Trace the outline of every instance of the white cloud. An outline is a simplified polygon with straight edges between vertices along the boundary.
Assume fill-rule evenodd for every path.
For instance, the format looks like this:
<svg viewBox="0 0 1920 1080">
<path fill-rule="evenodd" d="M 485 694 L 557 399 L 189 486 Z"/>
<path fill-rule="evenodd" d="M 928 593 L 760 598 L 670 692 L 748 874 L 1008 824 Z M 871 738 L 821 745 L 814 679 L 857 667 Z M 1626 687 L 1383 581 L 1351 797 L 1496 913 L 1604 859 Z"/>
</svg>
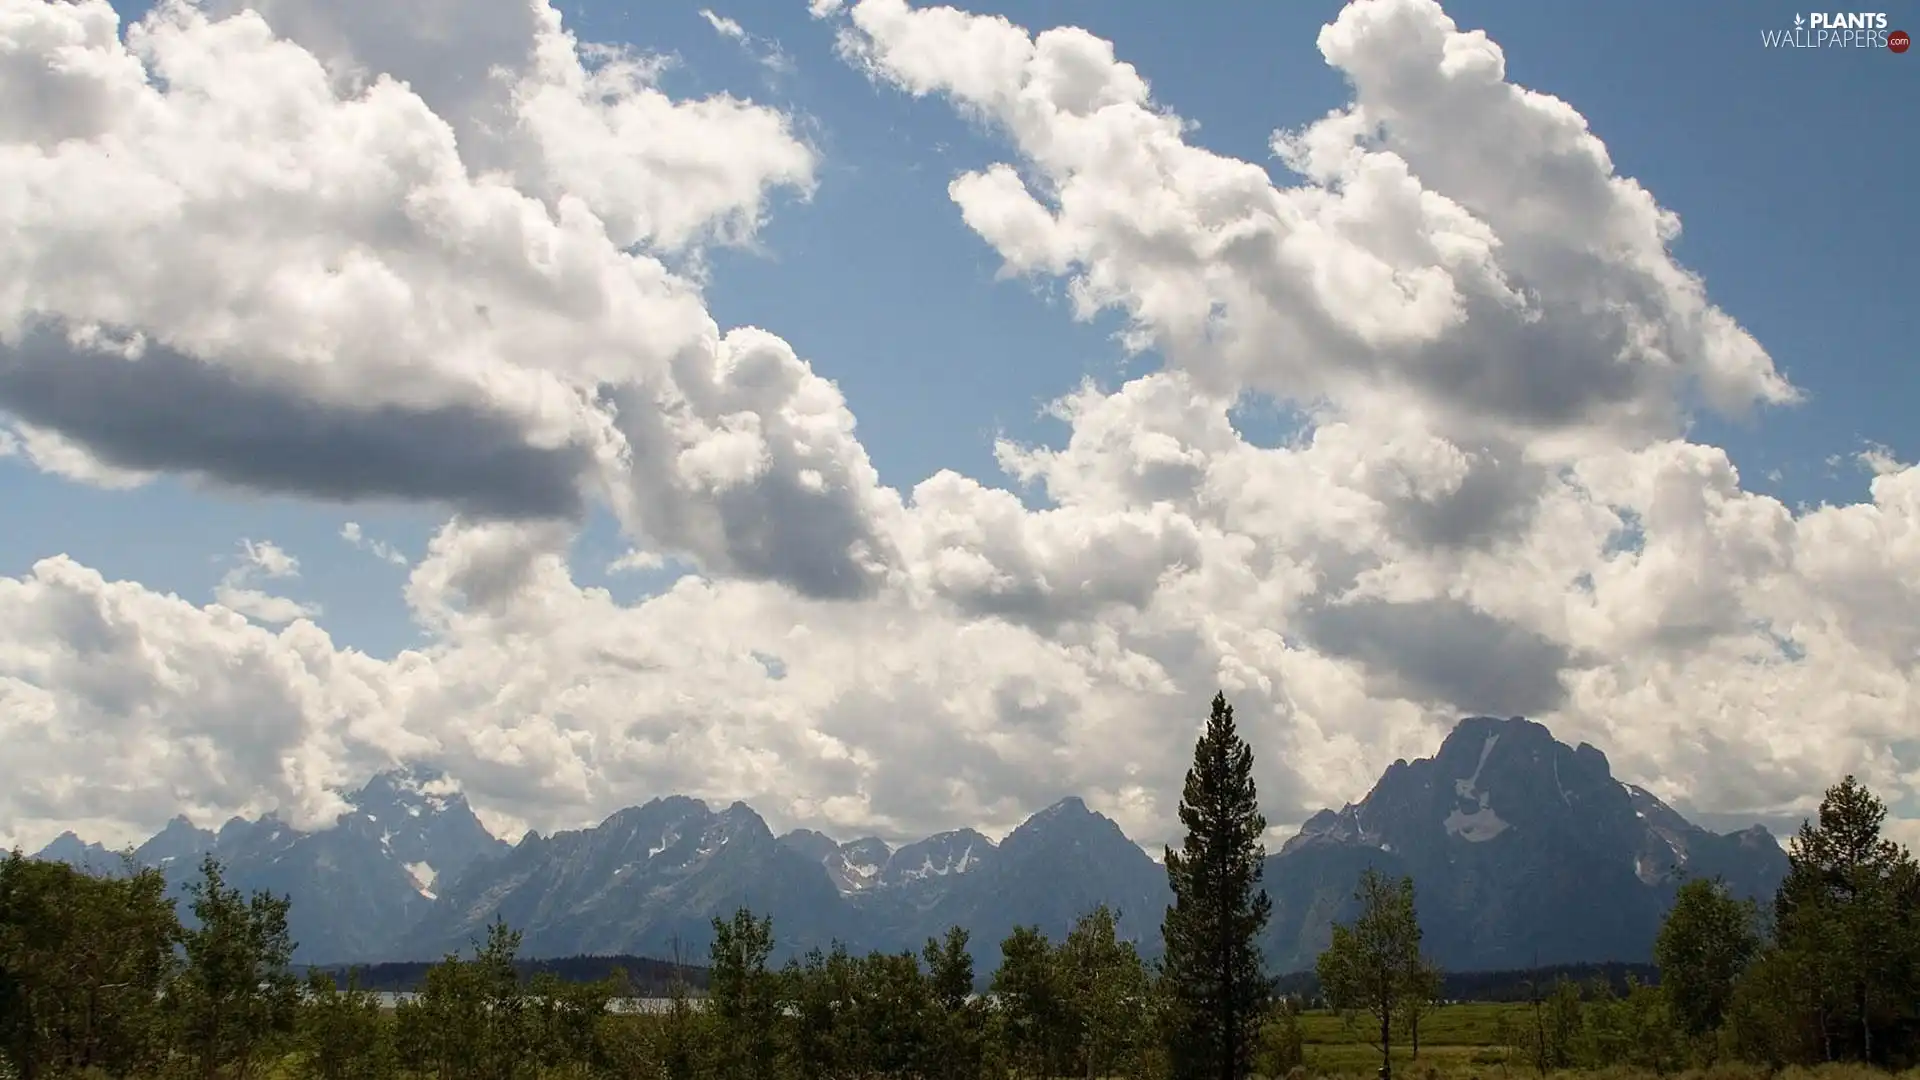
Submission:
<svg viewBox="0 0 1920 1080">
<path fill-rule="evenodd" d="M 551 8 L 489 1 L 457 25 L 371 1 L 272 0 L 229 20 L 168 6 L 120 45 L 106 4 L 0 0 L 0 104 L 0 132 L 1 222 L 0 407 L 109 463 L 316 497 L 413 499 L 457 510 L 410 572 L 405 598 L 430 643 L 384 662 L 336 647 L 310 619 L 275 631 L 53 558 L 0 590 L 0 733 L 32 782 L 0 797 L 0 823 L 31 840 L 86 820 L 111 841 L 160 824 L 183 789 L 222 811 L 277 803 L 319 821 L 335 786 L 387 761 L 427 757 L 459 776 L 490 820 L 569 826 L 665 791 L 748 799 L 782 824 L 906 836 L 963 822 L 1001 829 L 1064 792 L 1082 792 L 1144 842 L 1169 836 L 1181 767 L 1213 690 L 1225 688 L 1259 750 L 1262 793 L 1276 825 L 1360 793 L 1394 757 L 1424 755 L 1461 711 L 1524 712 L 1607 749 L 1621 774 L 1720 814 L 1794 813 L 1849 769 L 1894 798 L 1916 794 L 1920 769 L 1884 749 L 1920 718 L 1912 683 L 1920 655 L 1920 470 L 1874 455 L 1870 501 L 1797 512 L 1745 488 L 1723 451 L 1685 439 L 1689 395 L 1730 412 L 1796 400 L 1795 390 L 1667 250 L 1678 222 L 1612 163 L 1573 107 L 1505 83 L 1499 49 L 1418 0 L 1359 0 L 1320 36 L 1322 51 L 1354 83 L 1355 104 L 1275 143 L 1306 180 L 1277 188 L 1261 167 L 1198 149 L 1108 43 L 1071 28 L 1033 35 L 1000 19 L 876 0 L 846 6 L 842 41 L 875 77 L 994 121 L 1016 162 L 980 165 L 951 185 L 958 213 L 1014 272 L 1065 279 L 1082 314 L 1116 307 L 1167 368 L 1113 388 L 1079 387 L 1055 406 L 1070 433 L 1058 447 L 999 445 L 1000 464 L 1046 504 L 946 471 L 901 494 L 880 484 L 841 392 L 771 331 L 716 326 L 682 260 L 753 234 L 775 190 L 809 191 L 815 158 L 778 112 L 732 100 L 674 101 L 653 87 L 654 61 L 575 43 Z M 566 555 L 589 504 L 611 508 L 634 551 L 609 568 L 696 567 L 656 596 L 628 605 L 576 580 Z M 1230 420 L 1248 392 L 1289 400 L 1309 421 L 1285 446 L 1252 446 Z"/>
<path fill-rule="evenodd" d="M 358 523 L 350 521 L 343 525 L 339 535 L 349 544 L 357 549 L 366 551 L 382 561 L 398 566 L 405 566 L 410 563 L 405 554 L 388 542 L 379 539 L 366 536 Z"/>
<path fill-rule="evenodd" d="M 1032 35 L 1004 20 L 891 0 L 863 0 L 852 7 L 843 43 L 876 77 L 917 95 L 939 94 L 1006 131 L 1027 172 L 1003 163 L 961 175 L 949 189 L 965 221 L 1019 273 L 1066 276 L 1081 315 L 1112 307 L 1128 314 L 1132 342 L 1157 347 L 1210 390 L 1250 389 L 1357 410 L 1412 404 L 1438 429 L 1512 438 L 1654 438 L 1679 432 L 1679 392 L 1690 384 L 1726 410 L 1795 398 L 1757 343 L 1705 300 L 1699 281 L 1676 264 L 1665 247 L 1679 226 L 1635 181 L 1615 175 L 1603 146 L 1569 105 L 1504 82 L 1502 54 L 1481 35 L 1459 33 L 1434 4 L 1405 2 L 1351 5 L 1319 38 L 1323 53 L 1355 85 L 1355 103 L 1300 132 L 1275 134 L 1274 150 L 1308 182 L 1277 188 L 1260 165 L 1222 157 L 1184 141 L 1185 123 L 1152 102 L 1147 82 L 1104 41 L 1073 27 Z"/>
<path fill-rule="evenodd" d="M 243 538 L 240 543 L 245 567 L 265 577 L 272 578 L 289 578 L 298 576 L 299 561 L 271 541 L 256 542 Z"/>
<path fill-rule="evenodd" d="M 22 456 L 40 471 L 84 484 L 111 490 L 125 490 L 141 486 L 153 479 L 154 472 L 117 468 L 102 461 L 82 444 L 69 439 L 54 430 L 16 421 L 10 431 L 0 427 L 0 456 Z"/>
<path fill-rule="evenodd" d="M 215 587 L 215 600 L 223 606 L 262 623 L 277 625 L 318 617 L 322 611 L 320 605 L 301 602 L 251 587 L 252 582 L 259 579 L 289 579 L 298 577 L 298 560 L 270 541 L 256 542 L 244 539 L 240 541 L 241 556 Z"/>
<path fill-rule="evenodd" d="M 777 42 L 749 33 L 737 20 L 717 14 L 711 10 L 702 8 L 697 14 L 719 35 L 737 43 L 758 63 L 770 71 L 778 74 L 791 73 L 794 64 Z"/>
<path fill-rule="evenodd" d="M 638 549 L 630 549 L 607 565 L 606 572 L 610 574 L 662 569 L 666 562 L 659 554 Z"/>
<path fill-rule="evenodd" d="M 63 556 L 41 561 L 21 578 L 0 578 L 0 736 L 8 744 L 5 816 L 15 836 L 34 838 L 62 820 L 158 824 L 177 810 L 184 791 L 201 814 L 276 807 L 306 825 L 329 821 L 340 805 L 328 790 L 395 753 L 419 753 L 419 739 L 378 723 L 391 672 L 378 662 L 336 647 L 312 622 L 298 621 L 275 634 L 220 605 L 198 607 L 128 582 L 109 582 Z"/>
<path fill-rule="evenodd" d="M 0 296 L 0 403 L 23 433 L 47 431 L 121 472 L 176 471 L 246 487 L 331 498 L 402 497 L 511 517 L 577 516 L 591 500 L 660 520 L 626 524 L 666 544 L 765 545 L 766 535 L 742 540 L 700 508 L 704 480 L 672 471 L 734 417 L 702 411 L 746 395 L 771 410 L 789 406 L 737 380 L 773 376 L 800 413 L 833 407 L 838 395 L 795 357 L 739 358 L 732 350 L 758 339 L 718 333 L 694 286 L 652 254 L 750 238 L 773 187 L 810 188 L 813 157 L 779 113 L 727 98 L 675 102 L 650 85 L 638 59 L 577 48 L 550 11 L 523 42 L 524 66 L 501 101 L 471 99 L 470 80 L 440 77 L 442 40 L 411 40 L 360 6 L 269 4 L 269 12 L 321 47 L 327 63 L 273 33 L 256 12 L 217 20 L 181 3 L 164 4 L 120 41 L 106 4 L 0 0 L 18 45 L 5 79 L 54 70 L 60 109 L 12 111 L 0 180 L 23 196 L 0 207 L 9 236 L 0 272 L 14 286 Z M 339 51 L 365 46 L 392 58 L 390 70 L 420 82 L 342 81 Z M 778 497 L 794 480 L 772 472 L 733 490 L 733 504 Z M 514 142 L 455 133 L 496 129 L 473 111 L 509 109 Z M 854 514 L 851 502 L 827 493 L 796 505 L 796 513 Z M 784 443 L 768 448 L 782 462 L 834 450 Z M 413 89 L 449 97 L 441 117 Z"/>
<path fill-rule="evenodd" d="M 700 17 L 708 23 L 721 36 L 738 41 L 745 41 L 748 35 L 738 21 L 715 14 L 712 10 L 702 8 L 699 12 Z"/>
</svg>

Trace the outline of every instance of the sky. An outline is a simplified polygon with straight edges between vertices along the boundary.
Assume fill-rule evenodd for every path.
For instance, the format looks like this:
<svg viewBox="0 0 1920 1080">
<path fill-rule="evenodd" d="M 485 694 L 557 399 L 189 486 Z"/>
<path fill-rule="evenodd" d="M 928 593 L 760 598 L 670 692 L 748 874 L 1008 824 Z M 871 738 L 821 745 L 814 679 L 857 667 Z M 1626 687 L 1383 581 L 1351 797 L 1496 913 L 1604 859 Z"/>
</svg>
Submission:
<svg viewBox="0 0 1920 1080">
<path fill-rule="evenodd" d="M 0 841 L 37 846 L 66 828 L 117 845 L 184 811 L 201 824 L 270 811 L 318 828 L 371 772 L 407 762 L 446 770 L 499 832 L 574 827 L 670 792 L 752 804 L 775 826 L 904 840 L 967 824 L 993 834 L 1074 793 L 1150 847 L 1173 838 L 1182 770 L 1216 689 L 1234 703 L 1276 837 L 1319 808 L 1358 799 L 1392 760 L 1429 755 L 1461 715 L 1529 715 L 1709 826 L 1790 828 L 1847 772 L 1888 799 L 1893 833 L 1920 842 L 1920 449 L 1912 119 L 1920 59 L 1881 47 L 1766 47 L 1799 13 L 1788 3 L 1552 5 L 1412 0 L 1194 5 L 1048 0 L 951 8 L 884 0 L 613 4 L 351 0 L 0 0 L 0 814 Z"/>
</svg>

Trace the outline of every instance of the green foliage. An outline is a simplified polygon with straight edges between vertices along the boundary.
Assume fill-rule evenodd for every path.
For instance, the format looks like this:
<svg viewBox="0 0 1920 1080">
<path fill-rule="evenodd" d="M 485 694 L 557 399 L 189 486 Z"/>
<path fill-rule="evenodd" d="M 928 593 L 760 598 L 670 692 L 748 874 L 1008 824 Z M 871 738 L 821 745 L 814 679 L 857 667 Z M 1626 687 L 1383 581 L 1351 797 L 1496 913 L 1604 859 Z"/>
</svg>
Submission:
<svg viewBox="0 0 1920 1080">
<path fill-rule="evenodd" d="M 1535 1066 L 1544 1075 L 1547 1071 L 1571 1068 L 1576 1064 L 1576 1055 L 1583 1033 L 1583 1015 L 1581 994 L 1578 985 L 1569 980 L 1559 980 L 1545 1000 L 1535 1003 L 1536 1031 Z"/>
<path fill-rule="evenodd" d="M 531 1005 L 529 1013 L 533 1045 L 537 1046 L 542 1064 L 552 1069 L 574 1065 L 610 1067 L 610 1055 L 602 1048 L 603 1024 L 611 1003 L 629 992 L 624 972 L 616 969 L 611 975 L 593 982 L 568 982 L 551 972 L 536 973 L 529 986 Z"/>
<path fill-rule="evenodd" d="M 1399 1005 L 1398 1020 L 1407 1037 L 1413 1059 L 1419 1059 L 1422 1023 L 1442 993 L 1443 973 L 1435 962 L 1416 948 L 1405 953 L 1402 977 L 1402 996 Z"/>
<path fill-rule="evenodd" d="M 1583 1037 L 1574 1046 L 1576 1052 L 1569 1064 L 1591 1067 L 1626 1066 L 1662 1074 L 1678 1070 L 1686 1061 L 1684 1033 L 1672 1017 L 1666 997 L 1658 987 L 1632 982 L 1626 995 L 1616 998 L 1610 992 L 1599 994 L 1587 1004 Z"/>
<path fill-rule="evenodd" d="M 475 943 L 473 959 L 464 961 L 452 954 L 428 970 L 422 990 L 412 1001 L 403 1001 L 395 1010 L 395 1038 L 402 1062 L 413 1071 L 445 1080 L 514 1080 L 531 1076 L 540 1063 L 533 1044 L 535 1031 L 514 963 L 521 936 L 499 921 L 490 926 L 486 943 Z"/>
<path fill-rule="evenodd" d="M 394 1064 L 392 1034 L 375 995 L 359 988 L 356 975 L 350 975 L 347 986 L 340 988 L 331 974 L 319 970 L 310 973 L 297 1028 L 301 1050 L 300 1073 L 313 1080 L 374 1080 L 391 1075 Z"/>
<path fill-rule="evenodd" d="M 1186 831 L 1182 850 L 1167 849 L 1165 861 L 1174 898 L 1163 923 L 1169 1063 L 1174 1077 L 1240 1078 L 1249 1075 L 1273 991 L 1257 941 L 1271 914 L 1270 898 L 1259 886 L 1265 851 L 1260 841 L 1267 824 L 1260 812 L 1252 772 L 1253 752 L 1236 730 L 1231 706 L 1217 693 L 1205 730 L 1196 743 L 1193 766 L 1187 772 L 1178 814 Z"/>
<path fill-rule="evenodd" d="M 773 946 L 771 919 L 755 919 L 751 912 L 741 908 L 730 922 L 713 919 L 714 938 L 711 946 L 708 1006 L 723 1037 L 716 1049 L 716 1066 L 725 1076 L 742 1080 L 771 1080 L 776 1056 L 774 1025 L 778 1009 L 775 977 L 766 965 Z"/>
<path fill-rule="evenodd" d="M 1819 995 L 1816 976 L 1805 969 L 1807 958 L 1799 952 L 1771 947 L 1763 952 L 1738 980 L 1730 1000 L 1723 1037 L 1731 1056 L 1775 1068 L 1822 1059 L 1825 1046 L 1814 1023 Z"/>
<path fill-rule="evenodd" d="M 1789 849 L 1790 870 L 1775 900 L 1776 947 L 1793 958 L 1785 962 L 1813 990 L 1801 1016 L 1780 1015 L 1781 1022 L 1811 1029 L 1824 1060 L 1859 1060 L 1884 1063 L 1911 1062 L 1920 1056 L 1920 868 L 1910 851 L 1881 836 L 1886 806 L 1850 776 L 1826 792 L 1815 820 L 1805 821 Z"/>
<path fill-rule="evenodd" d="M 0 865 L 0 1058 L 16 1077 L 32 1078 L 94 1068 L 121 1075 L 144 1069 L 158 1060 L 166 1039 L 157 1007 L 160 991 L 175 970 L 174 945 L 181 933 L 163 881 L 155 871 L 131 872 L 123 877 L 91 877 L 63 864 L 31 861 L 15 850 Z"/>
<path fill-rule="evenodd" d="M 1306 1064 L 1306 1038 L 1298 1002 L 1290 998 L 1280 998 L 1274 1004 L 1271 1017 L 1263 1027 L 1260 1047 L 1256 1059 L 1256 1070 L 1261 1076 L 1278 1077 Z"/>
<path fill-rule="evenodd" d="M 289 966 L 294 946 L 286 928 L 290 899 L 256 891 L 250 898 L 226 885 L 220 864 L 210 856 L 203 861 L 200 879 L 188 886 L 196 926 L 180 935 L 186 965 L 168 987 L 164 1000 L 178 1031 L 179 1046 L 197 1074 L 210 1080 L 221 1075 L 247 1080 L 293 1030 L 301 992 Z"/>
<path fill-rule="evenodd" d="M 1411 877 L 1390 881 L 1370 868 L 1363 873 L 1356 895 L 1361 911 L 1352 924 L 1334 926 L 1330 948 L 1320 956 L 1317 967 L 1327 1002 L 1344 1017 L 1369 1016 L 1377 1033 L 1383 1077 L 1391 1074 L 1395 1021 L 1416 1025 L 1439 989 L 1439 970 L 1421 952 L 1421 935 Z"/>
<path fill-rule="evenodd" d="M 876 952 L 866 957 L 860 966 L 861 970 L 853 1021 L 862 1051 L 861 1060 L 868 1072 L 888 1076 L 922 1075 L 933 1049 L 931 1017 L 933 997 L 915 956 L 911 953 L 885 954 Z"/>
<path fill-rule="evenodd" d="M 1731 896 L 1718 880 L 1692 879 L 1683 884 L 1655 942 L 1654 952 L 1662 986 L 1677 1025 L 1690 1037 L 1700 1039 L 1716 1031 L 1724 1021 L 1738 978 L 1750 965 L 1760 946 L 1754 905 Z"/>
<path fill-rule="evenodd" d="M 935 1080 L 963 1080 L 980 1076 L 985 1056 L 986 1014 L 983 1004 L 972 997 L 975 964 L 968 949 L 969 935 L 965 928 L 951 927 L 943 939 L 928 941 L 924 951 L 932 1010 L 927 1075 Z"/>
<path fill-rule="evenodd" d="M 1064 1065 L 1067 1027 L 1066 992 L 1058 966 L 1053 963 L 1051 943 L 1037 927 L 1017 927 L 1001 944 L 1002 959 L 990 986 L 999 1019 L 999 1030 L 1008 1061 L 1016 1076 L 1040 1077 L 1058 1075 Z"/>
<path fill-rule="evenodd" d="M 1078 920 L 1054 955 L 1063 994 L 1066 1049 L 1080 1067 L 1075 1070 L 1089 1077 L 1107 1076 L 1136 1062 L 1140 1034 L 1146 1027 L 1148 1000 L 1148 975 L 1133 943 L 1117 939 L 1117 921 L 1112 911 L 1102 904 Z"/>
<path fill-rule="evenodd" d="M 801 960 L 791 961 L 781 974 L 783 1003 L 793 1022 L 789 1057 L 800 1080 L 822 1080 L 847 1073 L 859 1050 L 846 1025 L 855 997 L 856 965 L 843 946 L 837 944 L 829 954 L 814 948 Z"/>
</svg>

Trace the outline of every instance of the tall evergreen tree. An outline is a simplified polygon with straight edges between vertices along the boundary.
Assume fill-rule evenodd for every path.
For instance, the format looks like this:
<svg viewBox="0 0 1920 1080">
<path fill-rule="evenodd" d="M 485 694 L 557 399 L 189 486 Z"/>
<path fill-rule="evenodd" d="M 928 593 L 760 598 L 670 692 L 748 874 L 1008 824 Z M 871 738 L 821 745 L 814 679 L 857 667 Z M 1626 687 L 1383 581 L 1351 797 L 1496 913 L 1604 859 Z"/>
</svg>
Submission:
<svg viewBox="0 0 1920 1080">
<path fill-rule="evenodd" d="M 1266 976 L 1257 938 L 1270 917 L 1271 902 L 1259 885 L 1265 852 L 1260 840 L 1267 825 L 1258 808 L 1251 749 L 1236 731 L 1231 705 L 1218 693 L 1186 778 L 1178 815 L 1186 829 L 1182 851 L 1167 849 L 1165 861 L 1174 898 L 1163 923 L 1165 950 L 1163 969 L 1169 1005 L 1169 1060 L 1175 1080 L 1241 1080 L 1251 1074 L 1262 1023 L 1273 997 L 1273 982 Z"/>
</svg>

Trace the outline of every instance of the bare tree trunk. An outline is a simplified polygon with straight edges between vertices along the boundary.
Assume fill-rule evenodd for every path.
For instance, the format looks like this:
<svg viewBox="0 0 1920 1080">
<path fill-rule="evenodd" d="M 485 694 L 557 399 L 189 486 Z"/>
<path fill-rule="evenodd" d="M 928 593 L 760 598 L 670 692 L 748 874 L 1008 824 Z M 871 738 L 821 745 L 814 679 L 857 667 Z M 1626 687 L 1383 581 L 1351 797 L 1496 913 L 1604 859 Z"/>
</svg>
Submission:
<svg viewBox="0 0 1920 1080">
<path fill-rule="evenodd" d="M 1866 982 L 1862 980 L 1858 983 L 1857 994 L 1863 1044 L 1863 1061 L 1868 1064 L 1872 1064 L 1872 1041 L 1870 1019 L 1868 1004 L 1868 992 Z"/>
<path fill-rule="evenodd" d="M 1390 995 L 1383 1003 L 1380 1011 L 1381 1029 L 1381 1046 L 1383 1061 L 1380 1073 L 1381 1080 L 1391 1080 L 1391 1027 L 1392 1003 Z"/>
</svg>

